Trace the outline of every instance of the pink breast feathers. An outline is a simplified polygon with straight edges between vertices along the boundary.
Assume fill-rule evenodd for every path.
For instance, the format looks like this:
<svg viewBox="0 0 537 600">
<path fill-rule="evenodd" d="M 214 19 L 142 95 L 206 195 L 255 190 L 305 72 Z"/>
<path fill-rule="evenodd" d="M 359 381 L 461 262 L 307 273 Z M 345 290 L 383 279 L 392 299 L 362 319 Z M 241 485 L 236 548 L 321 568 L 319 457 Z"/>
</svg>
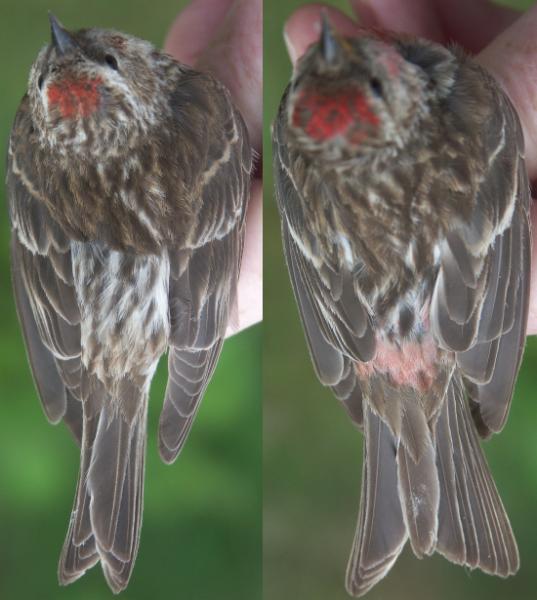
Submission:
<svg viewBox="0 0 537 600">
<path fill-rule="evenodd" d="M 303 90 L 296 102 L 293 114 L 293 126 L 301 128 L 308 136 L 317 141 L 325 141 L 338 135 L 345 134 L 349 126 L 360 123 L 375 127 L 379 122 L 378 117 L 371 109 L 364 95 L 355 89 L 329 94 L 325 94 L 309 90 Z"/>
<path fill-rule="evenodd" d="M 62 118 L 86 117 L 92 114 L 99 108 L 101 100 L 100 85 L 103 83 L 100 77 L 92 78 L 66 79 L 48 85 L 47 95 L 50 106 L 56 106 L 59 110 Z"/>
<path fill-rule="evenodd" d="M 367 363 L 357 363 L 356 370 L 360 378 L 364 380 L 375 374 L 384 375 L 390 378 L 391 383 L 401 387 L 406 386 L 413 388 L 423 393 L 427 392 L 433 384 L 437 376 L 438 370 L 438 347 L 432 336 L 428 334 L 419 341 L 408 341 L 399 346 L 379 337 L 377 341 L 377 351 L 375 357 Z"/>
</svg>

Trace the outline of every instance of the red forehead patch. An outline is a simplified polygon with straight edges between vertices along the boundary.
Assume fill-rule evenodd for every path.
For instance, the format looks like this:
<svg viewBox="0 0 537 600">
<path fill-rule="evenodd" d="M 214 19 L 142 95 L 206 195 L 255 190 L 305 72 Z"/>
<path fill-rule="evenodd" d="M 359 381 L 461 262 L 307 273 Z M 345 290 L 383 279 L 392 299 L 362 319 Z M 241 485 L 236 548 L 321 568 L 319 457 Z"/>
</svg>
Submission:
<svg viewBox="0 0 537 600">
<path fill-rule="evenodd" d="M 357 123 L 364 123 L 374 126 L 378 125 L 379 121 L 378 117 L 371 109 L 364 95 L 356 90 L 342 91 L 329 94 L 320 93 L 316 91 L 304 90 L 297 99 L 292 117 L 293 126 L 303 129 L 308 136 L 317 141 L 324 141 L 344 133 L 350 125 Z"/>
<path fill-rule="evenodd" d="M 71 118 L 79 116 L 85 117 L 90 115 L 99 108 L 101 97 L 99 87 L 102 83 L 102 79 L 99 76 L 94 78 L 65 79 L 50 85 L 47 90 L 48 99 L 50 104 L 59 108 L 60 113 L 63 118 Z"/>
</svg>

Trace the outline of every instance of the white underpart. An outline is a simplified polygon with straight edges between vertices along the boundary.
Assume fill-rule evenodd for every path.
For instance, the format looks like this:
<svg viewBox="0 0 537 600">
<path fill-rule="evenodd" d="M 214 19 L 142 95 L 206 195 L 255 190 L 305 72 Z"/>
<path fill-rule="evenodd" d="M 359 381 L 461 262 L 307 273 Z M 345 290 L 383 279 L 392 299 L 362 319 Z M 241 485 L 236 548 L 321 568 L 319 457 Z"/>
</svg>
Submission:
<svg viewBox="0 0 537 600">
<path fill-rule="evenodd" d="M 148 355 L 147 346 L 148 339 L 154 332 L 163 331 L 168 336 L 170 326 L 169 317 L 168 289 L 170 268 L 167 254 L 160 256 L 140 256 L 136 261 L 133 286 L 123 280 L 121 269 L 125 256 L 120 252 L 112 251 L 105 257 L 97 246 L 76 242 L 71 244 L 76 294 L 81 310 L 81 331 L 82 361 L 87 367 L 91 358 L 88 351 L 92 346 L 93 339 L 101 345 L 103 354 L 115 347 L 118 357 L 118 372 L 114 372 L 114 364 L 108 366 L 109 371 L 105 372 L 105 365 L 97 361 L 96 372 L 101 379 L 112 376 L 119 379 L 130 371 L 152 373 L 159 356 Z M 124 320 L 118 347 L 116 325 L 119 320 Z M 153 282 L 149 287 L 152 269 L 158 270 Z M 95 292 L 100 286 L 103 290 L 99 295 Z M 90 285 L 85 288 L 84 281 L 91 281 Z M 93 283 L 102 285 L 93 287 Z"/>
</svg>

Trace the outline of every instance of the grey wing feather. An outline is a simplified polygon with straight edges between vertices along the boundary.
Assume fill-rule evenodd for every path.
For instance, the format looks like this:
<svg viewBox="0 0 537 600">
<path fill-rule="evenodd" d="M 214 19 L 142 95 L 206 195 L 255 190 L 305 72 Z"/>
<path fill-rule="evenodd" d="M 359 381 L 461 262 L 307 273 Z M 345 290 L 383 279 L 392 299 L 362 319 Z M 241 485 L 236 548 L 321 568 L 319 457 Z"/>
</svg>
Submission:
<svg viewBox="0 0 537 600">
<path fill-rule="evenodd" d="M 79 310 L 73 286 L 69 245 L 68 239 L 38 200 L 32 196 L 28 182 L 32 173 L 23 174 L 17 162 L 14 150 L 10 148 L 7 180 L 11 222 L 12 226 L 11 253 L 12 280 L 17 311 L 34 380 L 46 417 L 55 424 L 63 418 L 79 443 L 81 439 L 82 421 L 82 410 L 76 374 L 80 372 L 80 358 Z"/>
<path fill-rule="evenodd" d="M 505 577 L 516 572 L 519 565 L 518 551 L 512 530 L 480 445 L 461 381 L 453 380 L 449 387 L 447 398 L 443 405 L 436 428 L 437 462 L 440 484 L 440 496 L 437 550 L 451 561 L 474 568 L 478 567 L 486 572 Z"/>
<path fill-rule="evenodd" d="M 51 423 L 57 423 L 62 419 L 66 411 L 66 391 L 65 386 L 59 375 L 52 353 L 43 343 L 39 334 L 22 277 L 21 270 L 20 244 L 14 235 L 11 240 L 11 265 L 12 281 L 18 313 L 24 336 L 28 355 L 34 379 L 46 416 Z"/>
<path fill-rule="evenodd" d="M 234 143 L 228 135 L 230 154 L 229 162 L 223 162 L 205 183 L 200 203 L 199 220 L 192 246 L 188 251 L 178 249 L 169 251 L 171 267 L 169 298 L 171 326 L 168 366 L 168 382 L 159 427 L 159 449 L 162 460 L 169 463 L 175 460 L 186 439 L 203 395 L 216 366 L 236 295 L 244 237 L 244 222 L 249 192 L 249 182 L 251 167 L 251 154 L 245 127 L 240 115 L 234 113 L 229 129 L 239 128 L 240 134 Z"/>
<path fill-rule="evenodd" d="M 297 261 L 297 252 L 299 252 L 289 234 L 287 226 L 283 224 L 282 230 L 284 245 L 284 252 L 286 257 L 292 285 L 299 308 L 300 315 L 303 323 L 312 359 L 318 376 L 322 383 L 326 385 L 336 385 L 342 380 L 344 371 L 345 361 L 343 354 L 327 341 L 318 324 L 310 296 L 305 288 L 302 274 Z"/>
<path fill-rule="evenodd" d="M 431 305 L 431 321 L 434 332 L 442 347 L 456 352 L 457 362 L 468 383 L 468 392 L 479 408 L 479 432 L 485 436 L 501 430 L 506 420 L 515 382 L 523 352 L 529 300 L 529 293 L 531 240 L 529 214 L 530 197 L 528 180 L 523 158 L 523 137 L 518 119 L 508 100 L 502 95 L 498 101 L 503 103 L 503 121 L 498 124 L 495 136 L 489 132 L 490 139 L 498 142 L 498 149 L 479 188 L 474 213 L 468 223 L 457 225 L 449 234 L 442 248 L 441 266 Z"/>
<path fill-rule="evenodd" d="M 365 405 L 364 410 L 364 420 L 365 438 L 360 509 L 355 537 L 346 575 L 346 587 L 350 594 L 357 596 L 363 595 L 381 579 L 391 567 L 401 552 L 407 539 L 407 530 L 402 513 L 398 490 L 398 479 L 396 458 L 397 452 L 396 442 L 387 425 Z"/>
<path fill-rule="evenodd" d="M 332 271 L 329 265 L 325 265 L 320 269 L 306 257 L 293 237 L 292 232 L 304 232 L 298 191 L 289 175 L 289 163 L 282 124 L 281 113 L 274 129 L 274 170 L 276 178 L 276 194 L 282 219 L 282 232 L 284 251 L 292 286 L 305 332 L 309 350 L 317 375 L 323 384 L 331 387 L 337 397 L 341 400 L 354 422 L 361 428 L 363 419 L 361 391 L 352 365 L 356 361 L 366 361 L 371 359 L 375 351 L 375 331 L 366 311 L 355 292 L 354 283 L 350 273 L 339 274 Z"/>
</svg>

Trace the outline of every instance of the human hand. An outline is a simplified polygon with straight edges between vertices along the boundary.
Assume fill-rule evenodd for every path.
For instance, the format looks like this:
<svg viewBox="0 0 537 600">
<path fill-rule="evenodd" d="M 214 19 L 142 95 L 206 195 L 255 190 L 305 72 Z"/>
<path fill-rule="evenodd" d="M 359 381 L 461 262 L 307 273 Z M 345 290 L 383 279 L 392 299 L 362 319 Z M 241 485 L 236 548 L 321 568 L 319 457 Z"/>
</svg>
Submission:
<svg viewBox="0 0 537 600">
<path fill-rule="evenodd" d="M 526 164 L 531 181 L 537 181 L 537 60 L 537 5 L 522 14 L 493 4 L 486 0 L 373 0 L 349 0 L 361 27 L 387 29 L 427 38 L 440 43 L 456 42 L 471 53 L 478 53 L 476 59 L 490 71 L 505 89 L 516 108 L 523 127 L 526 147 Z M 284 34 L 290 57 L 294 63 L 308 47 L 319 39 L 321 12 L 325 14 L 334 28 L 346 35 L 356 34 L 360 29 L 357 23 L 336 9 L 320 4 L 310 4 L 296 11 L 286 23 Z M 534 201 L 532 207 L 533 235 L 533 272 L 527 334 L 537 334 L 537 209 Z"/>
<path fill-rule="evenodd" d="M 254 174 L 247 216 L 244 250 L 238 288 L 238 308 L 236 318 L 232 318 L 227 331 L 227 337 L 262 320 L 262 186 L 259 167 L 262 144 L 262 0 L 193 0 L 178 16 L 172 26 L 165 42 L 165 50 L 182 62 L 211 73 L 227 86 L 247 125 L 252 146 L 255 152 Z"/>
</svg>

